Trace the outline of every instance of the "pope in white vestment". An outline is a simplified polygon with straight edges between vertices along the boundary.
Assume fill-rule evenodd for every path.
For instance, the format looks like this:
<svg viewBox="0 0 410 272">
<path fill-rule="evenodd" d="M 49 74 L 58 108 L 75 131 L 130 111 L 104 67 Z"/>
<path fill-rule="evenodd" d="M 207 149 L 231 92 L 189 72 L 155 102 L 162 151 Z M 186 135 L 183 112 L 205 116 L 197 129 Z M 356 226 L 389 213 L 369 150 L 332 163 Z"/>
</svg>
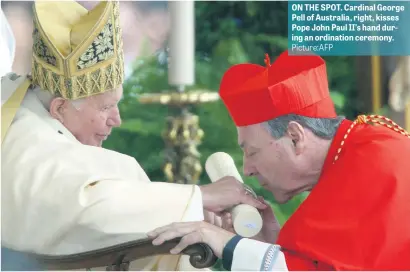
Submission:
<svg viewBox="0 0 410 272">
<path fill-rule="evenodd" d="M 2 106 L 2 199 L 2 244 L 12 249 L 47 254 L 68 254 L 97 249 L 127 241 L 145 238 L 148 231 L 173 222 L 203 220 L 202 197 L 198 186 L 152 182 L 134 158 L 99 147 L 84 145 L 60 122 L 52 117 L 39 98 L 35 89 L 42 89 L 72 100 L 87 97 L 114 89 L 123 83 L 123 56 L 118 4 L 114 1 L 102 2 L 90 13 L 77 3 L 63 1 L 59 2 L 35 2 L 34 7 L 33 61 L 32 78 L 10 74 L 2 78 L 2 89 L 15 92 Z M 193 270 L 186 257 L 168 255 L 148 258 L 134 262 L 129 269 L 144 270 Z M 98 52 L 102 43 L 109 47 L 110 51 Z M 82 42 L 74 44 L 75 39 Z"/>
</svg>

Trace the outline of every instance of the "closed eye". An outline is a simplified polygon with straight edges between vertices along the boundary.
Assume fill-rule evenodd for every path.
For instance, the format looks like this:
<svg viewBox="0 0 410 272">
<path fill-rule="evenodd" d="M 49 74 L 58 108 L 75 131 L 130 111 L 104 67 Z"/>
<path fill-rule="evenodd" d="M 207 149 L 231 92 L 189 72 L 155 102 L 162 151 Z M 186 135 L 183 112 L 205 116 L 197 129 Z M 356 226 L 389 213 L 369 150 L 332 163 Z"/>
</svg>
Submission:
<svg viewBox="0 0 410 272">
<path fill-rule="evenodd" d="M 113 105 L 105 105 L 107 106 L 103 106 L 102 110 L 105 111 L 106 111 L 112 108 L 113 107 L 115 106 Z"/>
</svg>

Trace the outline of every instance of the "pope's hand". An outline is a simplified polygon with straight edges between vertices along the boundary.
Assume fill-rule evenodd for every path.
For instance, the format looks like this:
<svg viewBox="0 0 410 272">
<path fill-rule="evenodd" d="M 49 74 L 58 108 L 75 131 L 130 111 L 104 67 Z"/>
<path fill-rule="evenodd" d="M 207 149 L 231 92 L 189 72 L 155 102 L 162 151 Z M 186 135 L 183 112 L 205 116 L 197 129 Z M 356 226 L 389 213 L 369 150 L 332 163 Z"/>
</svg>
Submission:
<svg viewBox="0 0 410 272">
<path fill-rule="evenodd" d="M 148 233 L 149 238 L 154 238 L 153 245 L 160 245 L 166 241 L 168 241 L 178 237 L 182 237 L 180 243 L 169 252 L 172 254 L 180 254 L 180 252 L 188 246 L 198 243 L 204 243 L 209 245 L 212 249 L 214 253 L 218 258 L 222 258 L 222 253 L 225 246 L 236 234 L 227 231 L 209 223 L 201 221 L 203 222 L 189 222 L 175 223 L 162 227 L 156 229 Z"/>
<path fill-rule="evenodd" d="M 204 211 L 204 221 L 208 222 L 209 223 L 218 227 L 222 227 L 223 222 L 221 216 L 219 216 L 213 212 L 212 212 L 205 210 Z"/>
<path fill-rule="evenodd" d="M 248 194 L 244 187 L 242 183 L 232 177 L 228 176 L 221 179 L 213 183 L 205 185 L 200 186 L 202 194 L 203 203 L 204 209 L 217 213 L 220 213 L 235 206 L 239 204 L 247 204 L 252 206 L 258 209 L 264 209 L 268 207 L 266 204 L 256 199 L 250 194 Z"/>
</svg>

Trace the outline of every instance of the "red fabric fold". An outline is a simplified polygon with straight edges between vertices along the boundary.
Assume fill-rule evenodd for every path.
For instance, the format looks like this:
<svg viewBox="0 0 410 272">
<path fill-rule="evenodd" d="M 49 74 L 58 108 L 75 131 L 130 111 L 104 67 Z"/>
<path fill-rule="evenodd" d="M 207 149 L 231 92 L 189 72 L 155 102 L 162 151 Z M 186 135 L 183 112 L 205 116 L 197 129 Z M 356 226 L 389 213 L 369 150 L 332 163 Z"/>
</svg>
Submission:
<svg viewBox="0 0 410 272">
<path fill-rule="evenodd" d="M 337 161 L 333 163 L 341 142 L 352 122 L 345 120 L 341 125 L 332 143 L 319 181 L 306 200 L 284 225 L 279 235 L 278 242 L 286 252 L 287 263 L 290 270 L 410 270 L 410 141 L 405 136 L 381 126 L 373 126 L 365 124 L 356 125 L 347 138 Z"/>
</svg>

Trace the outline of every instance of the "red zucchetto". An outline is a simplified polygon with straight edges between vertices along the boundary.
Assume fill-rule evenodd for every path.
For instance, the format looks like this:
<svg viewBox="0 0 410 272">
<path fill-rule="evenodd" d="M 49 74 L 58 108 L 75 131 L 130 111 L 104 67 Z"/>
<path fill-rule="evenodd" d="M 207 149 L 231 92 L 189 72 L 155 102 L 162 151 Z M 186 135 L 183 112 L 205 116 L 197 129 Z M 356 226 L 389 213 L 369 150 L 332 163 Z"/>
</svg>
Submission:
<svg viewBox="0 0 410 272">
<path fill-rule="evenodd" d="M 245 126 L 264 122 L 286 114 L 296 114 L 308 117 L 321 118 L 333 118 L 337 116 L 335 110 L 334 105 L 329 92 L 325 61 L 320 56 L 309 56 L 305 55 L 291 56 L 285 50 L 271 66 L 268 55 L 265 60 L 266 67 L 254 64 L 239 64 L 232 67 L 225 73 L 222 79 L 219 92 L 220 96 L 237 126 Z"/>
</svg>

